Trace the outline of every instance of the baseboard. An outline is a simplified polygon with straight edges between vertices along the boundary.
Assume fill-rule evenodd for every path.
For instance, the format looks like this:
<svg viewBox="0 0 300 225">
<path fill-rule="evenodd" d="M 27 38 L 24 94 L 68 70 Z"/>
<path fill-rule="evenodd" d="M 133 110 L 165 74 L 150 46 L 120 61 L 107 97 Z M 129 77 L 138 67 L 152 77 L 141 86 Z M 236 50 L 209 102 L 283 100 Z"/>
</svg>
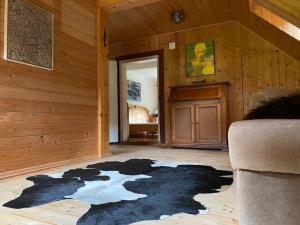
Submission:
<svg viewBox="0 0 300 225">
<path fill-rule="evenodd" d="M 219 144 L 221 145 L 217 144 L 200 144 L 202 145 L 198 144 L 170 144 L 170 147 L 175 148 L 181 148 L 194 149 L 213 150 L 219 150 L 228 149 L 228 147 L 227 145 Z"/>
<path fill-rule="evenodd" d="M 94 160 L 96 160 L 100 159 L 99 156 L 95 155 L 96 156 L 91 156 L 73 159 L 50 163 L 43 165 L 36 166 L 22 169 L 16 170 L 0 173 L 0 180 L 6 179 L 14 177 L 21 176 L 27 174 L 34 173 L 40 171 L 46 170 L 58 167 L 61 167 L 77 163 L 82 163 Z"/>
</svg>

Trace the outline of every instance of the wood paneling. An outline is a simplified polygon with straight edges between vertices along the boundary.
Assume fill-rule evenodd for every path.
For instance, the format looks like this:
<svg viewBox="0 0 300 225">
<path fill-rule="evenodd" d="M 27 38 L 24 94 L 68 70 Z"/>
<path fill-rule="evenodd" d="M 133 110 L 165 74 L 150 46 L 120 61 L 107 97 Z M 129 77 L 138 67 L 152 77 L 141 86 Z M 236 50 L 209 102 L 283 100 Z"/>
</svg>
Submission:
<svg viewBox="0 0 300 225">
<path fill-rule="evenodd" d="M 49 71 L 3 60 L 3 46 L 4 0 L 0 0 L 0 173 L 20 169 L 64 161 L 72 161 L 87 157 L 97 156 L 97 90 L 96 75 L 97 71 L 96 30 L 96 1 L 89 0 L 85 1 L 73 0 L 33 0 L 29 1 L 42 8 L 54 13 L 54 71 Z"/>
<path fill-rule="evenodd" d="M 165 57 L 164 61 L 165 79 L 165 98 L 167 107 L 170 92 L 169 87 L 171 86 L 191 84 L 192 78 L 185 78 L 185 45 L 186 43 L 209 39 L 215 40 L 215 47 L 216 75 L 207 77 L 207 82 L 219 82 L 226 81 L 230 82 L 228 93 L 229 105 L 229 119 L 230 123 L 242 119 L 248 108 L 249 95 L 254 92 L 265 89 L 267 87 L 300 87 L 300 64 L 299 62 L 243 26 L 236 22 L 228 22 L 226 23 L 204 27 L 176 33 L 164 34 L 129 42 L 114 44 L 110 45 L 110 57 L 112 58 L 125 55 L 163 49 Z M 169 136 L 170 124 L 166 118 L 166 140 Z M 171 42 L 176 42 L 177 49 L 173 50 L 169 50 L 168 45 Z M 170 111 L 166 110 L 165 117 L 170 118 Z M 300 49 L 296 46 L 293 47 L 300 52 Z"/>
</svg>

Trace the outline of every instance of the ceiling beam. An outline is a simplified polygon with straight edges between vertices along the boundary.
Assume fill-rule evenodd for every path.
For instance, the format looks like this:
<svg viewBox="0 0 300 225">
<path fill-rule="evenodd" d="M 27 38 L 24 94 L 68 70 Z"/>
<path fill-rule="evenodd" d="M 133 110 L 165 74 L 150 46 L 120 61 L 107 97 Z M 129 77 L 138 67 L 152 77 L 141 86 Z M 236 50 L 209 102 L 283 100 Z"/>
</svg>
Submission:
<svg viewBox="0 0 300 225">
<path fill-rule="evenodd" d="M 109 13 L 113 13 L 126 10 L 137 7 L 153 3 L 161 1 L 162 0 L 101 0 L 100 3 L 100 7 L 104 9 Z"/>
<path fill-rule="evenodd" d="M 300 1 L 298 0 L 256 0 L 259 2 L 267 8 L 269 9 L 289 22 L 299 27 L 300 27 Z"/>
</svg>

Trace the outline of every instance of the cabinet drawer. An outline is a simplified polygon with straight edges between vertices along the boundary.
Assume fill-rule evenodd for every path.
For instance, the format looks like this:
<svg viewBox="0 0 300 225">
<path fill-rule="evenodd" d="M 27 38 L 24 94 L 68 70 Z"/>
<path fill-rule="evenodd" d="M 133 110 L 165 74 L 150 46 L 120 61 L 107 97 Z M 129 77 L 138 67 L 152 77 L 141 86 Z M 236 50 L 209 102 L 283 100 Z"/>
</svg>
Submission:
<svg viewBox="0 0 300 225">
<path fill-rule="evenodd" d="M 171 97 L 172 101 L 183 101 L 200 100 L 211 99 L 220 98 L 220 88 L 217 86 L 211 86 L 209 87 L 201 87 L 185 89 L 184 88 L 180 89 L 180 88 L 174 90 Z"/>
</svg>

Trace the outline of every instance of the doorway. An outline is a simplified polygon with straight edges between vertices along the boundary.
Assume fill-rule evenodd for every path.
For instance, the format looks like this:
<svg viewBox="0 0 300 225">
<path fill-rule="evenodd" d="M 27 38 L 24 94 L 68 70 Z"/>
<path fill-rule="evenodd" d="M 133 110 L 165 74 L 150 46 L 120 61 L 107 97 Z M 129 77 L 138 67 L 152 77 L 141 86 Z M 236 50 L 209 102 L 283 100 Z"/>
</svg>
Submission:
<svg viewBox="0 0 300 225">
<path fill-rule="evenodd" d="M 117 58 L 118 78 L 118 137 L 119 143 L 132 144 L 157 144 L 164 143 L 165 139 L 165 133 L 164 124 L 165 120 L 164 115 L 164 100 L 163 55 L 163 51 L 157 51 L 146 53 L 121 57 Z"/>
</svg>

